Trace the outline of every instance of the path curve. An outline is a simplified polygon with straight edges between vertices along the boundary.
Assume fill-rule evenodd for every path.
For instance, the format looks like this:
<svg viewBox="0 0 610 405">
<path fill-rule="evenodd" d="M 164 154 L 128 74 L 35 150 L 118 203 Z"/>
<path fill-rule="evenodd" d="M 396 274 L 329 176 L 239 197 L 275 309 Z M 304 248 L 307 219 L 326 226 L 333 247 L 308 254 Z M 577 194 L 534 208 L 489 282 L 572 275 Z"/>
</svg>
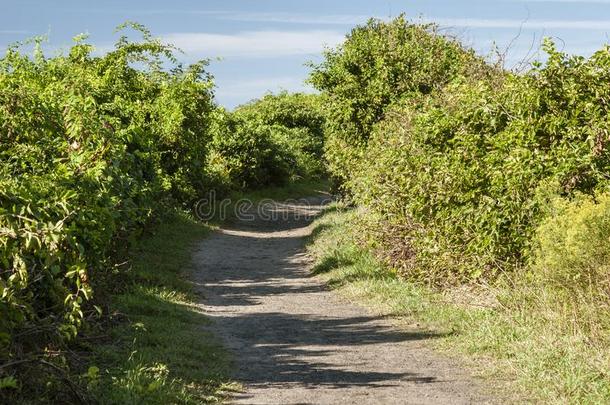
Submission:
<svg viewBox="0 0 610 405">
<path fill-rule="evenodd" d="M 310 261 L 304 250 L 305 237 L 311 233 L 311 221 L 323 208 L 325 197 L 312 197 L 298 204 L 283 204 L 274 208 L 278 217 L 270 221 L 267 214 L 255 216 L 219 230 L 201 242 L 195 254 L 194 280 L 202 297 L 201 307 L 212 320 L 211 330 L 218 335 L 233 354 L 236 368 L 234 378 L 245 386 L 244 392 L 234 396 L 233 401 L 238 404 L 455 404 L 488 403 L 489 399 L 481 393 L 473 379 L 465 372 L 425 347 L 430 335 L 415 331 L 405 331 L 395 328 L 390 320 L 376 316 L 365 309 L 347 302 L 325 287 L 322 281 L 310 275 Z"/>
</svg>

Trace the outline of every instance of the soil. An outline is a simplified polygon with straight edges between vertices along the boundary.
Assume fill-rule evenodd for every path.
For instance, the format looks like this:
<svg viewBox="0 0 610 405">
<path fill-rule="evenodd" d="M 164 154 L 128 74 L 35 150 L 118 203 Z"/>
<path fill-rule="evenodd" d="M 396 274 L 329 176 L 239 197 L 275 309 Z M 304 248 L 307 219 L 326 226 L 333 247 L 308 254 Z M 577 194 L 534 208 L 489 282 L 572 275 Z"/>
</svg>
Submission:
<svg viewBox="0 0 610 405">
<path fill-rule="evenodd" d="M 378 316 L 356 304 L 348 302 L 326 287 L 323 281 L 311 274 L 311 261 L 304 249 L 306 238 L 312 231 L 311 221 L 322 211 L 328 197 L 317 196 L 292 204 L 278 204 L 264 212 L 237 221 L 219 230 L 201 242 L 196 251 L 194 280 L 201 295 L 201 307 L 212 320 L 210 328 L 224 343 L 233 356 L 235 367 L 234 377 L 245 389 L 231 398 L 235 404 L 464 404 L 493 402 L 481 388 L 481 383 L 458 364 L 432 351 L 429 347 L 434 336 L 424 331 L 399 329 L 392 320 Z"/>
</svg>

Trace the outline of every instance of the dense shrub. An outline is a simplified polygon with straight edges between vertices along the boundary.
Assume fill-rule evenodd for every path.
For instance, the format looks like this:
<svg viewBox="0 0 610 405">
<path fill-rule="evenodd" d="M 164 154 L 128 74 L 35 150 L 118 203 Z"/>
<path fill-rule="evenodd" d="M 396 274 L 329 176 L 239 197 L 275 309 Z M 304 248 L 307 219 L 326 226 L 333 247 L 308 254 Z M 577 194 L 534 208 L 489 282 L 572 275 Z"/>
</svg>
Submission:
<svg viewBox="0 0 610 405">
<path fill-rule="evenodd" d="M 320 65 L 314 65 L 310 80 L 313 85 L 322 92 L 328 115 L 326 157 L 328 161 L 331 175 L 341 182 L 350 178 L 351 169 L 363 151 L 374 125 L 383 119 L 389 106 L 405 97 L 415 98 L 437 91 L 456 78 L 483 65 L 473 51 L 463 48 L 459 42 L 439 34 L 438 27 L 432 24 L 420 25 L 410 23 L 401 16 L 390 22 L 371 20 L 365 25 L 354 28 L 342 45 L 325 53 L 325 59 Z"/>
<path fill-rule="evenodd" d="M 314 270 L 328 272 L 331 283 L 394 314 L 402 314 L 453 332 L 448 346 L 453 351 L 461 346 L 470 357 L 478 352 L 493 360 L 534 393 L 534 401 L 608 402 L 608 367 L 610 275 L 610 119 L 610 46 L 587 58 L 563 54 L 548 40 L 543 44 L 547 62 L 534 64 L 529 72 L 517 74 L 475 64 L 457 74 L 448 68 L 446 81 L 433 91 L 394 93 L 395 81 L 388 79 L 384 94 L 394 97 L 370 121 L 356 117 L 349 101 L 365 98 L 367 86 L 376 79 L 377 58 L 360 59 L 348 46 L 331 53 L 323 66 L 341 67 L 337 60 L 359 59 L 367 75 L 327 74 L 335 80 L 323 89 L 323 96 L 338 110 L 329 116 L 330 139 L 326 146 L 331 172 L 342 179 L 352 201 L 360 207 L 323 232 L 316 249 L 326 249 Z M 346 122 L 373 122 L 359 133 L 366 139 L 355 148 L 338 132 L 355 133 Z M 372 30 L 361 48 L 386 49 L 394 45 L 389 34 L 385 48 L 373 39 L 376 28 L 365 26 L 355 30 Z M 370 259 L 370 249 L 383 258 L 390 267 Z M 345 97 L 344 91 L 360 88 L 361 96 Z M 367 100 L 356 108 L 375 106 L 375 101 Z M 427 57 L 421 56 L 422 70 L 427 71 Z M 450 283 L 471 283 L 453 289 Z"/>
<path fill-rule="evenodd" d="M 308 129 L 309 151 L 317 153 L 321 153 L 323 144 L 324 134 L 324 118 L 320 99 L 318 95 L 299 93 L 289 93 L 284 91 L 277 94 L 268 94 L 259 99 L 253 101 L 238 107 L 237 113 L 250 120 L 254 120 L 259 121 L 267 125 L 277 125 L 285 127 L 289 129 Z"/>
<path fill-rule="evenodd" d="M 530 249 L 534 229 L 543 217 L 545 202 L 542 196 L 554 192 L 568 198 L 576 192 L 591 194 L 608 186 L 609 153 L 607 148 L 608 136 L 608 107 L 605 101 L 610 95 L 609 52 L 605 48 L 589 60 L 560 53 L 547 41 L 548 62 L 523 75 L 508 75 L 502 80 L 484 80 L 469 78 L 446 87 L 444 91 L 417 104 L 407 101 L 391 113 L 386 121 L 377 128 L 358 173 L 351 185 L 357 199 L 379 213 L 404 240 L 403 250 L 411 253 L 403 264 L 407 271 L 422 272 L 424 277 L 475 279 L 522 265 Z"/>
<path fill-rule="evenodd" d="M 445 282 L 492 278 L 500 272 L 522 267 L 530 253 L 534 231 L 544 216 L 548 193 L 570 198 L 575 193 L 593 194 L 608 187 L 609 154 L 607 144 L 609 140 L 610 52 L 607 47 L 588 59 L 569 56 L 557 51 L 550 40 L 543 45 L 549 59 L 523 74 L 514 74 L 483 63 L 457 43 L 438 34 L 433 27 L 409 24 L 401 17 L 389 23 L 374 21 L 355 29 L 342 46 L 326 54 L 326 61 L 314 69 L 312 80 L 323 92 L 331 110 L 328 119 L 329 137 L 326 147 L 331 173 L 341 180 L 354 201 L 369 208 L 369 220 L 364 226 L 370 235 L 369 239 L 391 263 L 413 277 Z"/>
<path fill-rule="evenodd" d="M 248 189 L 270 185 L 280 185 L 288 180 L 292 167 L 288 151 L 282 150 L 279 144 L 275 141 L 270 127 L 255 121 L 250 121 L 231 113 L 222 113 L 216 128 L 211 146 L 209 174 L 216 180 L 216 185 L 222 190 Z"/>
<path fill-rule="evenodd" d="M 291 154 L 295 163 L 294 174 L 299 177 L 319 177 L 325 173 L 325 168 L 323 156 L 324 134 L 324 127 L 325 121 L 319 96 L 310 94 L 282 92 L 278 94 L 269 94 L 257 100 L 241 106 L 236 110 L 236 114 L 249 122 L 254 122 L 270 127 L 274 141 L 278 143 L 281 149 Z"/>
<path fill-rule="evenodd" d="M 284 92 L 276 95 L 270 94 L 239 107 L 234 112 L 218 111 L 214 126 L 209 168 L 209 176 L 214 182 L 216 188 L 223 191 L 245 189 L 271 185 L 280 185 L 290 181 L 320 177 L 324 174 L 323 151 L 324 136 L 323 131 L 324 120 L 317 96 L 297 93 L 292 95 Z"/>
<path fill-rule="evenodd" d="M 39 50 L 30 58 L 17 47 L 11 47 L 0 62 L 0 357 L 33 352 L 55 342 L 75 336 L 85 314 L 84 302 L 91 297 L 93 285 L 110 271 L 115 250 L 134 237 L 161 207 L 195 198 L 205 181 L 204 174 L 209 139 L 210 113 L 213 108 L 211 82 L 201 62 L 187 68 L 177 65 L 171 70 L 162 68 L 164 61 L 173 61 L 171 48 L 162 44 L 141 27 L 132 25 L 143 32 L 144 41 L 135 43 L 122 36 L 114 50 L 102 57 L 92 56 L 93 48 L 80 38 L 67 54 L 46 59 Z"/>
</svg>

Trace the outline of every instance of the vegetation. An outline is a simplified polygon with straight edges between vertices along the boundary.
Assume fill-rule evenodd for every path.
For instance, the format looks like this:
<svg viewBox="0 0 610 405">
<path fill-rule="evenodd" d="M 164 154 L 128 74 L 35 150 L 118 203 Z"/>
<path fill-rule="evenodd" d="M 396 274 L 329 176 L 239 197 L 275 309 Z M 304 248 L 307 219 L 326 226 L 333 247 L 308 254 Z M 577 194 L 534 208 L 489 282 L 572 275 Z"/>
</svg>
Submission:
<svg viewBox="0 0 610 405">
<path fill-rule="evenodd" d="M 364 302 L 380 314 L 392 317 L 398 326 L 427 330 L 434 338 L 434 346 L 452 356 L 461 353 L 463 358 L 482 375 L 493 379 L 497 394 L 504 402 L 577 403 L 607 403 L 610 399 L 610 381 L 607 377 L 610 349 L 607 312 L 596 295 L 568 295 L 559 300 L 554 287 L 543 278 L 538 283 L 516 277 L 509 282 L 490 285 L 466 285 L 441 290 L 422 283 L 408 280 L 382 262 L 368 249 L 362 247 L 359 235 L 353 226 L 363 214 L 362 210 L 347 209 L 339 205 L 328 209 L 325 215 L 314 224 L 314 237 L 308 249 L 315 259 L 314 272 L 324 278 L 332 288 L 353 300 Z M 607 231 L 602 239 L 586 234 L 592 229 L 579 226 L 580 230 L 569 237 L 562 233 L 560 238 L 567 240 L 591 238 L 592 243 L 599 243 L 610 236 Z M 581 245 L 580 253 L 591 252 L 583 257 L 583 264 L 590 258 L 601 258 L 607 250 L 606 246 L 598 252 Z M 554 224 L 561 223 L 568 217 L 558 217 L 550 221 Z M 592 209 L 580 218 L 596 216 Z M 542 261 L 559 260 L 559 255 Z M 588 280 L 581 280 L 581 284 L 588 285 Z M 561 260 L 569 260 L 564 253 Z M 548 236 L 560 236 L 551 232 Z"/>
<path fill-rule="evenodd" d="M 382 82 L 396 91 L 373 115 L 366 112 L 345 114 L 328 125 L 359 127 L 357 139 L 367 142 L 359 151 L 356 159 L 337 160 L 333 142 L 341 142 L 343 134 L 330 133 L 327 151 L 331 171 L 340 166 L 334 174 L 357 203 L 367 206 L 372 212 L 371 231 L 382 248 L 392 249 L 387 258 L 409 276 L 443 282 L 488 279 L 523 265 L 528 257 L 534 230 L 544 216 L 545 199 L 553 193 L 570 199 L 577 192 L 591 194 L 608 188 L 607 113 L 609 50 L 601 50 L 588 60 L 559 53 L 549 40 L 543 45 L 549 60 L 522 75 L 499 71 L 492 66 L 485 66 L 453 42 L 438 35 L 433 28 L 413 26 L 400 17 L 391 23 L 372 22 L 355 30 L 342 47 L 330 53 L 313 74 L 313 83 L 320 83 L 320 75 L 326 79 L 318 86 L 332 102 L 330 117 L 336 115 L 335 108 L 350 112 L 344 100 L 355 100 L 349 94 L 368 94 Z M 383 72 L 410 66 L 417 76 L 404 72 L 397 79 L 394 75 L 376 77 Z M 435 46 L 423 47 L 428 41 L 444 50 L 441 64 Z M 382 53 L 383 57 L 370 57 L 369 48 Z M 418 55 L 417 64 L 409 63 L 411 53 Z M 358 67 L 355 75 L 345 68 L 351 64 Z M 437 86 L 422 86 L 425 78 Z M 379 36 L 389 43 L 378 45 Z M 370 96 L 381 99 L 376 91 Z M 395 53 L 403 57 L 390 58 Z"/>
<path fill-rule="evenodd" d="M 296 179 L 319 178 L 325 174 L 324 160 L 322 159 L 324 140 L 324 129 L 325 119 L 319 97 L 315 95 L 282 92 L 276 95 L 269 94 L 259 99 L 239 107 L 235 113 L 249 122 L 255 122 L 269 127 L 281 150 L 291 154 L 291 165 L 297 169 L 291 174 Z"/>
<path fill-rule="evenodd" d="M 210 177 L 215 180 L 215 189 L 220 192 L 252 190 L 258 187 L 280 186 L 299 181 L 321 178 L 325 172 L 322 156 L 324 118 L 316 97 L 299 93 L 292 94 L 281 93 L 276 95 L 269 94 L 261 99 L 241 106 L 234 112 L 219 111 L 212 142 L 209 169 Z"/>
<path fill-rule="evenodd" d="M 174 58 L 174 49 L 154 38 L 144 27 L 130 22 L 119 29 L 134 28 L 143 39 L 135 42 L 122 35 L 111 52 L 99 57 L 81 35 L 66 54 L 47 58 L 36 41 L 33 56 L 13 45 L 0 62 L 0 399 L 35 398 L 50 401 L 86 400 L 82 395 L 111 403 L 193 403 L 218 401 L 227 389 L 227 360 L 215 341 L 197 326 L 204 322 L 180 270 L 188 265 L 190 243 L 208 230 L 184 212 L 213 188 L 219 196 L 245 193 L 258 199 L 262 187 L 273 187 L 277 196 L 312 188 L 329 176 L 353 211 L 328 213 L 318 226 L 312 250 L 319 260 L 315 271 L 326 274 L 330 284 L 389 313 L 416 317 L 434 329 L 451 332 L 440 341 L 468 352 L 495 359 L 499 369 L 508 364 L 529 395 L 548 401 L 608 402 L 609 302 L 610 174 L 610 46 L 588 58 L 566 55 L 547 39 L 542 46 L 547 58 L 520 74 L 484 60 L 432 24 L 413 24 L 402 16 L 388 22 L 373 20 L 352 30 L 342 45 L 326 52 L 323 62 L 313 66 L 310 80 L 320 95 L 272 93 L 229 112 L 214 104 L 213 80 L 206 70 L 206 60 L 184 67 Z M 95 341 L 104 326 L 111 334 Z"/>
<path fill-rule="evenodd" d="M 269 127 L 245 120 L 233 114 L 225 114 L 219 126 L 221 129 L 216 133 L 212 143 L 213 150 L 210 163 L 210 169 L 214 176 L 218 179 L 217 183 L 222 187 L 235 190 L 250 189 L 259 185 L 277 185 L 287 181 L 292 169 L 289 152 L 280 149 L 280 145 L 273 139 L 273 133 Z"/>
<path fill-rule="evenodd" d="M 322 171 L 319 166 L 311 170 L 320 142 L 299 120 L 270 123 L 223 111 L 214 104 L 212 77 L 205 71 L 206 60 L 186 67 L 176 62 L 171 45 L 165 45 L 139 24 L 127 23 L 118 30 L 133 29 L 143 38 L 137 43 L 122 35 L 113 50 L 100 57 L 81 35 L 67 53 L 47 59 L 40 49 L 40 40 L 35 40 L 33 57 L 17 43 L 0 60 L 0 306 L 0 395 L 9 397 L 30 396 L 65 401 L 83 398 L 72 373 L 77 369 L 66 354 L 67 345 L 81 345 L 96 327 L 109 316 L 108 308 L 124 308 L 131 318 L 125 329 L 142 323 L 148 328 L 145 334 L 118 330 L 114 333 L 135 338 L 133 356 L 125 356 L 122 348 L 111 350 L 129 363 L 108 371 L 114 380 L 109 386 L 99 375 L 100 396 L 120 402 L 200 400 L 198 383 L 208 371 L 188 371 L 185 364 L 212 359 L 206 341 L 195 345 L 194 322 L 201 317 L 184 308 L 189 299 L 171 283 L 176 276 L 162 262 L 152 284 L 138 278 L 138 260 L 130 261 L 130 247 L 158 224 L 162 214 L 185 209 L 211 189 L 234 191 L 290 182 Z M 163 327 L 171 324 L 185 331 L 172 337 L 181 339 L 182 346 L 172 349 Z M 186 354 L 180 350 L 197 350 L 201 353 L 176 368 Z M 137 280 L 138 288 L 121 291 L 126 279 Z M 285 99 L 304 100 L 313 107 L 316 103 L 308 97 L 279 95 Z M 156 355 L 146 348 L 154 343 L 166 351 Z M 100 368 L 96 364 L 88 377 L 97 381 Z M 250 114 L 258 111 L 255 105 L 249 107 Z M 188 385 L 191 389 L 175 393 Z M 203 387 L 202 392 L 216 391 Z"/>
<path fill-rule="evenodd" d="M 84 304 L 92 296 L 95 285 L 102 285 L 114 274 L 112 258 L 120 256 L 122 247 L 140 233 L 155 214 L 164 208 L 196 197 L 204 182 L 202 166 L 206 159 L 212 103 L 211 84 L 202 62 L 185 68 L 178 66 L 170 72 L 162 69 L 162 58 L 172 59 L 171 49 L 152 38 L 143 27 L 132 25 L 143 33 L 144 41 L 136 43 L 121 37 L 114 50 L 103 57 L 92 57 L 92 49 L 81 37 L 67 55 L 46 59 L 38 49 L 33 60 L 13 46 L 0 61 L 0 123 L 3 141 L 0 147 L 0 228 L 2 232 L 0 253 L 2 298 L 0 302 L 0 356 L 7 360 L 21 353 L 36 357 L 45 356 L 45 351 L 75 337 L 84 319 L 95 315 L 97 310 Z M 132 67 L 133 63 L 143 64 L 143 70 Z"/>
<path fill-rule="evenodd" d="M 390 313 L 412 317 L 451 334 L 441 340 L 470 354 L 496 359 L 497 370 L 509 367 L 530 396 L 544 400 L 604 403 L 610 399 L 608 359 L 610 332 L 607 241 L 610 236 L 607 223 L 610 162 L 608 148 L 609 135 L 610 47 L 606 46 L 588 59 L 559 52 L 549 39 L 542 44 L 548 59 L 523 73 L 506 72 L 496 64 L 486 64 L 451 39 L 441 36 L 433 25 L 413 25 L 401 17 L 389 22 L 372 21 L 353 30 L 342 46 L 328 52 L 325 61 L 314 68 L 311 79 L 328 106 L 326 154 L 330 172 L 349 203 L 359 207 L 355 213 L 330 214 L 319 226 L 321 236 L 312 247 L 318 258 L 317 272 L 328 272 L 329 283 Z"/>
<path fill-rule="evenodd" d="M 415 253 L 403 264 L 404 271 L 416 273 L 425 267 L 424 278 L 477 280 L 518 268 L 527 261 L 534 230 L 544 217 L 549 195 L 557 195 L 570 199 L 578 193 L 593 194 L 607 189 L 609 163 L 604 130 L 607 112 L 602 101 L 608 95 L 606 86 L 586 83 L 607 83 L 607 50 L 600 51 L 588 61 L 559 54 L 548 41 L 544 49 L 550 54 L 547 64 L 520 76 L 508 74 L 499 82 L 469 78 L 448 88 L 437 97 L 426 99 L 419 108 L 401 107 L 379 126 L 370 143 L 365 164 L 351 183 L 357 199 L 363 201 L 390 220 L 388 226 L 395 227 L 394 237 L 401 235 L 408 241 L 403 248 Z M 411 222 L 411 230 L 395 228 Z"/>
<path fill-rule="evenodd" d="M 360 157 L 375 125 L 384 118 L 389 107 L 404 98 L 416 98 L 420 96 L 436 93 L 453 80 L 477 69 L 485 73 L 486 67 L 473 51 L 465 49 L 459 42 L 439 35 L 436 26 L 432 24 L 423 25 L 411 24 L 402 16 L 389 23 L 372 19 L 365 25 L 354 28 L 341 46 L 326 51 L 324 61 L 318 65 L 313 65 L 310 82 L 323 93 L 326 109 L 326 155 L 331 175 L 341 183 L 350 179 L 352 169 Z"/>
<path fill-rule="evenodd" d="M 229 379 L 230 359 L 213 334 L 201 328 L 209 322 L 197 305 L 198 298 L 193 291 L 192 286 L 185 278 L 191 269 L 193 246 L 210 232 L 210 227 L 197 222 L 185 213 L 172 212 L 155 230 L 153 234 L 148 235 L 132 249 L 131 272 L 123 279 L 124 289 L 113 297 L 107 310 L 112 315 L 105 324 L 92 326 L 96 334 L 104 336 L 87 349 L 93 353 L 87 360 L 89 365 L 80 379 L 90 396 L 98 402 L 106 404 L 137 404 L 141 403 L 162 404 L 172 403 L 193 404 L 219 402 L 237 387 Z M 128 317 L 128 323 L 120 318 Z"/>
</svg>

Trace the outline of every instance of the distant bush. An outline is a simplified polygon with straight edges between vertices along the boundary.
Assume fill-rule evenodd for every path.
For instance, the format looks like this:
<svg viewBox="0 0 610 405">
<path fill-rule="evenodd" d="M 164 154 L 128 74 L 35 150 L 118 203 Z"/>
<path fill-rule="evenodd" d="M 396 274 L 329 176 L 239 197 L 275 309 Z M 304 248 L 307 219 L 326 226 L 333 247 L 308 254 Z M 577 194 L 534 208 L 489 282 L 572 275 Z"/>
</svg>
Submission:
<svg viewBox="0 0 610 405">
<path fill-rule="evenodd" d="M 289 129 L 307 129 L 311 139 L 309 139 L 311 152 L 321 153 L 322 149 L 324 136 L 324 117 L 322 113 L 321 101 L 318 95 L 299 93 L 289 93 L 284 91 L 277 94 L 268 94 L 261 98 L 238 107 L 237 112 L 242 116 L 251 120 L 259 121 L 267 125 L 276 125 L 285 127 Z"/>
<path fill-rule="evenodd" d="M 323 153 L 324 134 L 323 130 L 324 120 L 317 96 L 297 93 L 293 94 L 283 92 L 276 95 L 268 94 L 262 98 L 240 106 L 233 112 L 217 111 L 213 129 L 213 141 L 210 146 L 210 162 L 207 171 L 214 187 L 220 191 L 251 189 L 264 186 L 279 185 L 302 179 L 320 178 L 325 172 Z"/>
<path fill-rule="evenodd" d="M 272 128 L 259 122 L 247 120 L 235 114 L 225 113 L 221 123 L 215 132 L 211 146 L 210 165 L 209 169 L 213 178 L 217 179 L 220 187 L 230 190 L 250 189 L 263 186 L 274 185 L 280 185 L 288 181 L 293 168 L 289 151 L 281 149 L 273 137 Z"/>
<path fill-rule="evenodd" d="M 292 93 L 282 92 L 278 94 L 270 94 L 241 106 L 236 110 L 236 114 L 249 122 L 254 122 L 270 127 L 273 140 L 279 144 L 280 148 L 287 153 L 291 154 L 294 161 L 294 176 L 305 178 L 319 177 L 325 174 L 325 164 L 323 154 L 325 119 L 319 96 L 300 93 Z"/>
</svg>

